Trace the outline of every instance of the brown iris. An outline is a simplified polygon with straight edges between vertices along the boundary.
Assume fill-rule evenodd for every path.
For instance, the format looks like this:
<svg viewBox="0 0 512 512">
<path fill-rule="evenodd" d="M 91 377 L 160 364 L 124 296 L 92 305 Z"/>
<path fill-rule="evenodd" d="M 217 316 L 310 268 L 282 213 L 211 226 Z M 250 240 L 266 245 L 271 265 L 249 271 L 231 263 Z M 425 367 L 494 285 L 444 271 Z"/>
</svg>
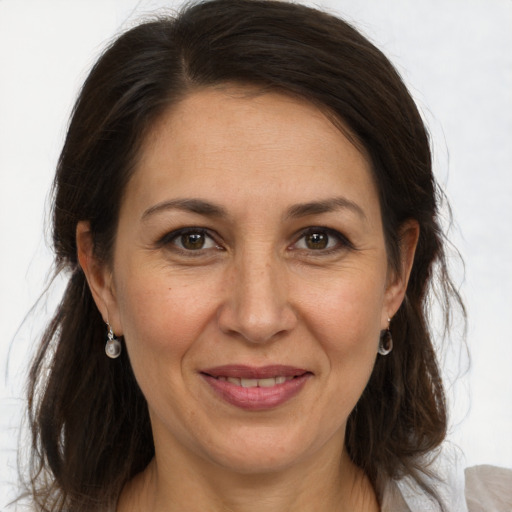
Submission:
<svg viewBox="0 0 512 512">
<path fill-rule="evenodd" d="M 181 235 L 181 243 L 184 248 L 190 250 L 198 250 L 202 249 L 205 243 L 205 237 L 204 233 L 195 232 L 197 233 L 189 233 Z"/>
<path fill-rule="evenodd" d="M 327 247 L 329 240 L 328 235 L 324 233 L 318 232 L 316 233 L 310 233 L 305 236 L 305 243 L 308 249 L 317 250 L 325 249 Z"/>
</svg>

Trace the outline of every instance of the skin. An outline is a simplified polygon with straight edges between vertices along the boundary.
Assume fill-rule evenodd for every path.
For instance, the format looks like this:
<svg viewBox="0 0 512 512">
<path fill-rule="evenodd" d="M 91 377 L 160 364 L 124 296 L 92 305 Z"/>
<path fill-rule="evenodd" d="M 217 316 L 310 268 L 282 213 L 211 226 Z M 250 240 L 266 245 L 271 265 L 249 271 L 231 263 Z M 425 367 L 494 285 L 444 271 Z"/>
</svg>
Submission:
<svg viewBox="0 0 512 512">
<path fill-rule="evenodd" d="M 242 87 L 195 91 L 166 113 L 154 127 L 143 146 L 140 162 L 124 194 L 111 267 L 95 259 L 88 222 L 80 222 L 77 229 L 78 254 L 99 310 L 118 335 L 122 335 L 138 382 L 147 400 L 154 434 L 156 457 L 148 467 L 124 488 L 117 510 L 190 511 L 378 511 L 375 494 L 365 475 L 349 460 L 344 447 L 345 423 L 370 377 L 378 350 L 379 335 L 403 300 L 418 234 L 414 221 L 403 227 L 401 269 L 392 273 L 387 259 L 378 197 L 367 158 L 314 106 L 276 93 L 258 94 Z M 215 394 L 199 373 L 202 369 L 227 364 L 263 365 L 282 364 L 306 369 L 312 373 L 299 394 L 271 410 L 249 411 L 233 406 Z M 192 240 L 175 233 L 183 227 L 206 230 L 192 250 L 183 245 Z M 187 199 L 202 200 L 223 211 L 191 211 Z M 306 208 L 309 203 L 320 203 L 322 207 Z"/>
</svg>

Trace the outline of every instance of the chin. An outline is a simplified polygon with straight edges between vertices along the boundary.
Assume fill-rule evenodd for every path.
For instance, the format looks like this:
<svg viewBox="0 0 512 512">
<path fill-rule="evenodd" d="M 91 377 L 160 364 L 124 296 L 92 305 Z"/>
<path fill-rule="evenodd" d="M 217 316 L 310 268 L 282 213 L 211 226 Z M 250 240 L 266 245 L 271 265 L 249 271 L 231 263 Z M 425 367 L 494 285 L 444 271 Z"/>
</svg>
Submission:
<svg viewBox="0 0 512 512">
<path fill-rule="evenodd" d="M 299 454 L 287 452 L 276 453 L 269 450 L 262 449 L 249 453 L 237 452 L 232 452 L 227 455 L 216 457 L 215 460 L 216 464 L 229 472 L 241 475 L 263 475 L 273 473 L 278 473 L 288 469 L 300 462 L 305 454 Z"/>
<path fill-rule="evenodd" d="M 217 465 L 231 472 L 243 475 L 262 475 L 284 471 L 295 466 L 305 463 L 316 453 L 322 450 L 322 443 L 300 431 L 283 433 L 282 431 L 274 431 L 270 428 L 260 428 L 258 435 L 245 431 L 240 431 L 232 435 L 227 435 L 225 439 L 230 439 L 229 443 L 218 446 L 212 451 L 212 445 L 208 446 L 208 458 Z"/>
</svg>

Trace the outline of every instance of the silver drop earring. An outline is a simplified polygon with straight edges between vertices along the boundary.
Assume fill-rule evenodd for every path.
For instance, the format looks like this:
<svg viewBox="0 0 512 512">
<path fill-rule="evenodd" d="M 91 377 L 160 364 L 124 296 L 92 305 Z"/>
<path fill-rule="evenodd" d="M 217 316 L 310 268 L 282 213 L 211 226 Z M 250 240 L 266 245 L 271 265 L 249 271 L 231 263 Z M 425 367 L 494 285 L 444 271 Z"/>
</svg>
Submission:
<svg viewBox="0 0 512 512">
<path fill-rule="evenodd" d="M 393 347 L 393 341 L 389 325 L 391 320 L 392 319 L 388 318 L 388 328 L 382 331 L 381 332 L 379 344 L 378 353 L 383 356 L 388 355 L 392 351 Z"/>
<path fill-rule="evenodd" d="M 118 358 L 120 355 L 122 350 L 122 346 L 119 340 L 115 336 L 112 328 L 108 322 L 107 323 L 108 331 L 107 335 L 108 339 L 105 346 L 105 352 L 108 357 L 114 359 Z"/>
</svg>

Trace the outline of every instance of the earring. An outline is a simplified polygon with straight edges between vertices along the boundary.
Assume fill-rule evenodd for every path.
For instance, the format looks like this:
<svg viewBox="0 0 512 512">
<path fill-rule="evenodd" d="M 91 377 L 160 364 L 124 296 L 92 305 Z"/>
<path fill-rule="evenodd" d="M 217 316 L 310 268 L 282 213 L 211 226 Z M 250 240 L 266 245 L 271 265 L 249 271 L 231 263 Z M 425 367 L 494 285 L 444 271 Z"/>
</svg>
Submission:
<svg viewBox="0 0 512 512">
<path fill-rule="evenodd" d="M 390 320 L 392 319 L 388 318 L 388 328 L 382 331 L 381 332 L 378 353 L 383 356 L 388 355 L 392 351 L 393 347 L 393 341 L 391 333 L 389 326 Z"/>
<path fill-rule="evenodd" d="M 107 321 L 108 331 L 107 335 L 108 339 L 105 346 L 105 352 L 108 357 L 114 359 L 120 356 L 122 350 L 122 346 L 119 340 L 115 336 L 112 328 Z"/>
</svg>

